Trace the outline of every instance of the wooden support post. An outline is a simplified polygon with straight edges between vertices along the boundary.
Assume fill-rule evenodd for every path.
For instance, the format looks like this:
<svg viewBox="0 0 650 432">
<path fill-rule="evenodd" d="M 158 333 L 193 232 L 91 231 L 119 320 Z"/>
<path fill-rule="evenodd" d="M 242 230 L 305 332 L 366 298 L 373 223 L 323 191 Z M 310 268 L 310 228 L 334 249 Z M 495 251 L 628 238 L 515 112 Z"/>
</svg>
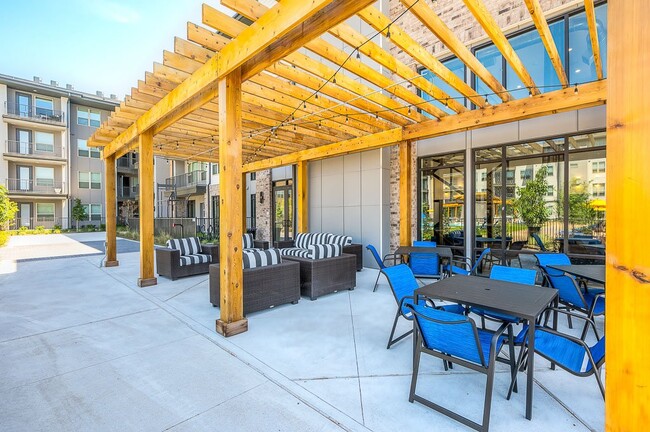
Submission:
<svg viewBox="0 0 650 432">
<path fill-rule="evenodd" d="M 410 141 L 404 141 L 399 144 L 399 156 L 400 172 L 399 193 L 400 215 L 400 245 L 405 246 L 410 246 L 412 241 L 411 236 L 412 225 L 411 220 L 412 193 L 411 182 L 411 150 L 412 146 Z"/>
<path fill-rule="evenodd" d="M 644 430 L 650 421 L 650 350 L 647 343 L 650 326 L 650 233 L 646 228 L 650 207 L 650 172 L 648 168 L 650 148 L 646 140 L 650 134 L 650 82 L 648 78 L 650 74 L 650 35 L 646 18 L 650 15 L 650 2 L 646 0 L 611 1 L 608 5 L 608 63 L 607 142 L 607 216 L 606 285 L 608 290 L 606 304 L 606 384 L 605 429 L 609 431 L 623 431 Z"/>
<path fill-rule="evenodd" d="M 158 284 L 154 274 L 154 194 L 153 185 L 154 181 L 153 150 L 153 132 L 149 130 L 141 133 L 138 138 L 139 166 L 138 172 L 139 176 L 139 214 L 140 248 L 140 277 L 137 282 L 139 287 L 144 287 Z"/>
<path fill-rule="evenodd" d="M 115 155 L 105 158 L 105 196 L 106 200 L 105 205 L 106 213 L 106 259 L 104 263 L 104 267 L 111 267 L 118 266 L 116 246 L 116 184 L 115 161 Z"/>
<path fill-rule="evenodd" d="M 242 172 L 242 186 L 241 190 L 242 194 L 242 227 L 244 233 L 247 229 L 247 191 L 246 174 Z"/>
<path fill-rule="evenodd" d="M 221 289 L 220 308 L 220 317 L 216 322 L 216 331 L 226 337 L 247 331 L 248 323 L 243 314 L 243 296 L 242 227 L 243 191 L 246 185 L 242 183 L 242 125 L 241 102 L 241 71 L 237 69 L 218 82 L 220 134 L 219 132 L 220 194 L 220 282 Z"/>
<path fill-rule="evenodd" d="M 308 162 L 304 161 L 299 161 L 296 165 L 296 205 L 297 227 L 297 232 L 302 233 L 309 232 L 308 219 L 308 183 L 307 166 Z"/>
</svg>

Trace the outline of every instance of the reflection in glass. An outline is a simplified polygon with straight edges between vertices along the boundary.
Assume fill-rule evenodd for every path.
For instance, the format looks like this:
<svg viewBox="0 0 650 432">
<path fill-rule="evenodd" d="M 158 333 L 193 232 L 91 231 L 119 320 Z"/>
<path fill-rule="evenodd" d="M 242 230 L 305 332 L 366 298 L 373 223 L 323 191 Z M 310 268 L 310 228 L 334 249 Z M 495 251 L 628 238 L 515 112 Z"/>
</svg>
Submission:
<svg viewBox="0 0 650 432">
<path fill-rule="evenodd" d="M 464 165 L 464 152 L 439 157 L 425 158 L 421 160 L 421 167 L 435 166 L 437 168 L 425 168 L 420 171 L 420 201 L 421 205 L 419 218 L 420 226 L 420 239 L 425 240 L 431 240 L 437 243 L 451 246 L 459 250 L 461 254 L 464 243 L 464 202 L 465 198 L 464 189 L 465 170 Z M 439 163 L 442 161 L 450 162 L 446 164 Z"/>
<path fill-rule="evenodd" d="M 493 44 L 479 50 L 477 50 L 475 54 L 477 58 L 498 81 L 502 83 L 503 73 L 503 57 L 497 48 Z M 486 84 L 477 77 L 476 76 L 475 87 L 478 94 L 489 94 L 493 92 Z M 488 101 L 492 104 L 497 104 L 501 102 L 501 98 L 496 95 L 488 95 Z"/>
<path fill-rule="evenodd" d="M 465 99 L 462 94 L 439 77 L 426 69 L 423 69 L 420 74 L 444 92 L 461 104 L 465 105 Z M 455 57 L 447 61 L 443 61 L 442 64 L 463 81 L 465 81 L 465 67 L 464 63 Z M 444 104 L 439 102 L 434 102 L 432 104 L 451 115 L 455 112 Z M 423 92 L 420 92 L 421 97 L 425 100 L 430 101 L 435 99 Z M 431 117 L 428 113 L 422 113 L 426 116 Z"/>
</svg>

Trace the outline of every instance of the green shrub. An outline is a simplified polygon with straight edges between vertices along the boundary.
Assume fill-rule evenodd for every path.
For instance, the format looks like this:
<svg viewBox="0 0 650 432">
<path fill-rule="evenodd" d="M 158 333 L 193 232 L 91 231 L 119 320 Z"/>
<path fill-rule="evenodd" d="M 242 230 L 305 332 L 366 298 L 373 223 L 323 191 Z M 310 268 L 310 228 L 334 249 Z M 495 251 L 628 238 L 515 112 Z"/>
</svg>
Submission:
<svg viewBox="0 0 650 432">
<path fill-rule="evenodd" d="M 61 229 L 59 229 L 55 228 L 55 229 L 51 231 L 55 234 L 59 234 L 61 233 Z"/>
<path fill-rule="evenodd" d="M 99 230 L 101 231 L 105 231 L 106 229 L 106 225 L 104 224 L 100 224 L 99 226 Z"/>
<path fill-rule="evenodd" d="M 62 228 L 61 225 L 57 224 L 54 225 L 54 230 L 59 230 L 59 232 Z"/>
<path fill-rule="evenodd" d="M 7 231 L 0 231 L 0 247 L 4 246 L 8 241 L 9 239 L 10 233 Z"/>
<path fill-rule="evenodd" d="M 38 234 L 42 234 L 45 233 L 45 227 L 43 226 L 36 226 L 34 232 Z"/>
</svg>

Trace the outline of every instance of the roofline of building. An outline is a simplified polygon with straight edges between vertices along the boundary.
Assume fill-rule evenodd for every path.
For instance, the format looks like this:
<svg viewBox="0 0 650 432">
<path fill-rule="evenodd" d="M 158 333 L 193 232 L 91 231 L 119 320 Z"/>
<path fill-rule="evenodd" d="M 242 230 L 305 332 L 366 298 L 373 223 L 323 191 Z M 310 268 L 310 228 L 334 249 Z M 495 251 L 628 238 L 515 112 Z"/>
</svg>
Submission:
<svg viewBox="0 0 650 432">
<path fill-rule="evenodd" d="M 119 98 L 112 98 L 98 95 L 77 90 L 73 88 L 64 88 L 59 86 L 12 76 L 3 74 L 0 74 L 0 84 L 4 84 L 10 87 L 44 94 L 45 95 L 57 97 L 67 97 L 73 103 L 111 110 L 120 105 Z"/>
</svg>

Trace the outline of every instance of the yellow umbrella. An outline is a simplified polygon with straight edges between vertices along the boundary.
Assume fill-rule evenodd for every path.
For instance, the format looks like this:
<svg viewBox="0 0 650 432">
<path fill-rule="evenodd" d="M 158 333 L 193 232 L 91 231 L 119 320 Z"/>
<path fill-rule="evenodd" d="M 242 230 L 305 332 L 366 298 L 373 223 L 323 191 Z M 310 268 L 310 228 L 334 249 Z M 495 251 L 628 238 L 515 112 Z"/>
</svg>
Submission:
<svg viewBox="0 0 650 432">
<path fill-rule="evenodd" d="M 606 201 L 602 199 L 594 199 L 596 200 L 592 200 L 589 204 L 592 208 L 598 211 L 605 211 L 606 209 Z"/>
</svg>

